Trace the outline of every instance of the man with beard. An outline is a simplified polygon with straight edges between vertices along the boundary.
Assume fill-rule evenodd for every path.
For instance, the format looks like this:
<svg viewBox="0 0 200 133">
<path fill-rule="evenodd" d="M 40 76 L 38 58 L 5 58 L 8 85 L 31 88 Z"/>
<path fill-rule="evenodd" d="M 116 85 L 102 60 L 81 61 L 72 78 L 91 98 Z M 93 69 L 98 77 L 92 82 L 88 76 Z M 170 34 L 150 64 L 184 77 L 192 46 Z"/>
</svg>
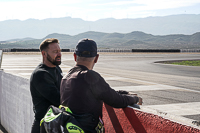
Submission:
<svg viewBox="0 0 200 133">
<path fill-rule="evenodd" d="M 62 77 L 62 71 L 60 67 L 59 66 L 61 63 L 61 51 L 58 40 L 54 38 L 48 38 L 43 41 L 40 45 L 40 50 L 43 58 L 43 62 L 37 66 L 35 70 L 33 72 L 30 79 L 30 88 L 33 104 L 33 108 L 35 115 L 35 119 L 33 123 L 31 133 L 40 133 L 40 121 L 44 116 L 45 115 L 47 110 L 50 105 L 53 105 L 57 107 L 60 105 L 60 84 Z"/>
</svg>

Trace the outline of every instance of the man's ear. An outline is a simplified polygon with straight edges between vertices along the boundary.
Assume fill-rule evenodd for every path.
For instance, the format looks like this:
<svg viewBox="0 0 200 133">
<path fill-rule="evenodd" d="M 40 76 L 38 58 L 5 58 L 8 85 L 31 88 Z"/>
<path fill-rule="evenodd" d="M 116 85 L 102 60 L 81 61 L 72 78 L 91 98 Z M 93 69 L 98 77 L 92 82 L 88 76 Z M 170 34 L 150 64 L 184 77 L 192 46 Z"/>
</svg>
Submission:
<svg viewBox="0 0 200 133">
<path fill-rule="evenodd" d="M 77 56 L 74 52 L 74 60 L 76 61 L 77 60 Z"/>
<path fill-rule="evenodd" d="M 97 54 L 95 58 L 94 63 L 97 63 L 99 56 L 99 54 Z"/>
<path fill-rule="evenodd" d="M 43 57 L 45 57 L 46 53 L 45 51 L 41 51 Z"/>
</svg>

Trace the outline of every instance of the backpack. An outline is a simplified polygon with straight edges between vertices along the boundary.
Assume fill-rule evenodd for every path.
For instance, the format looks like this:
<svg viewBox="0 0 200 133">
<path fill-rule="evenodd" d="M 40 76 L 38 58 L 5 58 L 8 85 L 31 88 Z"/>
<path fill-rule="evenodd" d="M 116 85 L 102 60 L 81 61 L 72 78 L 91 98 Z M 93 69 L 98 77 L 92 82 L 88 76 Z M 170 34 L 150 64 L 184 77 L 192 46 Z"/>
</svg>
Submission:
<svg viewBox="0 0 200 133">
<path fill-rule="evenodd" d="M 40 125 L 40 133 L 74 133 L 85 133 L 85 132 L 82 128 L 82 127 L 76 119 L 69 108 L 67 107 L 61 106 L 58 108 L 52 105 L 48 108 L 48 110 L 43 119 L 41 120 Z"/>
</svg>

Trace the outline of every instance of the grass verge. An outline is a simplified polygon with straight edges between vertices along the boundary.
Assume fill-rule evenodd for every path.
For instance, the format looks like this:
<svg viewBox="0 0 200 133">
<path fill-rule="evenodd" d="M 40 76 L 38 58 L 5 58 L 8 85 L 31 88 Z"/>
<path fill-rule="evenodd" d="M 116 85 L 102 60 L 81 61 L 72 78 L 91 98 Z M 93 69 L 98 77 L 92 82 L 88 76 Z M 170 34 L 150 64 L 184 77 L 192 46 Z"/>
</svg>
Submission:
<svg viewBox="0 0 200 133">
<path fill-rule="evenodd" d="M 170 64 L 179 65 L 193 66 L 200 66 L 200 60 L 190 60 L 192 61 L 188 60 L 186 61 L 182 61 L 174 62 L 170 62 Z"/>
</svg>

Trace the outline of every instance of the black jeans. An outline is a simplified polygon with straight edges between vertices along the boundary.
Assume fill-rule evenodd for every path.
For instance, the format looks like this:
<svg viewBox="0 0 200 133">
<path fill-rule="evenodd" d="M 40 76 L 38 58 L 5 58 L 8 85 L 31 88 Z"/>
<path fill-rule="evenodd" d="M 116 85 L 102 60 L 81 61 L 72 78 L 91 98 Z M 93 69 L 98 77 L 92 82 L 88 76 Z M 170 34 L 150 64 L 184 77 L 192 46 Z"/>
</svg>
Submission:
<svg viewBox="0 0 200 133">
<path fill-rule="evenodd" d="M 32 127 L 31 133 L 40 133 L 40 121 L 36 120 L 34 120 Z"/>
</svg>

